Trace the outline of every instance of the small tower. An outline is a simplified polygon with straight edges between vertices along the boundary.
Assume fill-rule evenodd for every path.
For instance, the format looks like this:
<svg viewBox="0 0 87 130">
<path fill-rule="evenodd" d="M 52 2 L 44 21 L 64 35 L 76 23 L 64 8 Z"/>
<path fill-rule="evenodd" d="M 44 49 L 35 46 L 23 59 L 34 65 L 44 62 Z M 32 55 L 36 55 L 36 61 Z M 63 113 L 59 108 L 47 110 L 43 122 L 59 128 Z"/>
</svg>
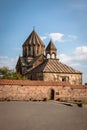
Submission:
<svg viewBox="0 0 87 130">
<path fill-rule="evenodd" d="M 52 41 L 51 39 L 46 49 L 46 56 L 47 58 L 49 54 L 50 57 L 48 58 L 52 58 L 56 59 L 57 51 L 56 47 L 55 46 Z"/>
</svg>

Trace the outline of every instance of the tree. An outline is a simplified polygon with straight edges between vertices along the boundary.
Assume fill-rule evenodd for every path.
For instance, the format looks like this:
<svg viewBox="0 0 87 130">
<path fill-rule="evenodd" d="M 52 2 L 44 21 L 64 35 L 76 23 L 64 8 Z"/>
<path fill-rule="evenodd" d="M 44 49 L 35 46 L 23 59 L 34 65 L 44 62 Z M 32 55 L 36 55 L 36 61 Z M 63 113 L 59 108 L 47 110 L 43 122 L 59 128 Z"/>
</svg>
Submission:
<svg viewBox="0 0 87 130">
<path fill-rule="evenodd" d="M 14 79 L 12 80 L 16 79 L 15 80 L 25 79 L 25 77 L 24 77 L 19 73 L 18 73 L 13 70 L 11 70 L 7 67 L 2 67 L 4 68 L 0 68 L 0 79 Z"/>
</svg>

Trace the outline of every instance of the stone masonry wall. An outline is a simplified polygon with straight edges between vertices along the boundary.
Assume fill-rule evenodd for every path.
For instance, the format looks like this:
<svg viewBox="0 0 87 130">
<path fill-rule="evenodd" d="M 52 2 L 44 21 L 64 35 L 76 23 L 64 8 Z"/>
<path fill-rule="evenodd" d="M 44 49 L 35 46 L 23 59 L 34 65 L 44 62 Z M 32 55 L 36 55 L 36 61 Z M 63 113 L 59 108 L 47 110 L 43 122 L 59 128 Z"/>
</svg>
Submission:
<svg viewBox="0 0 87 130">
<path fill-rule="evenodd" d="M 61 84 L 57 82 L 53 82 L 47 83 L 49 82 L 43 82 L 42 80 L 42 85 L 40 80 L 40 82 L 36 81 L 36 83 L 32 81 L 31 80 L 29 85 L 28 85 L 25 80 L 25 82 L 26 83 L 22 84 L 19 82 L 17 86 L 17 83 L 11 83 L 7 84 L 1 83 L 0 86 L 0 98 L 1 102 L 3 100 L 27 100 L 25 101 L 30 100 L 50 100 L 52 92 L 51 90 L 55 91 L 54 92 L 54 100 L 67 100 L 71 101 L 74 100 L 78 100 L 87 101 L 87 86 L 83 85 L 85 86 L 79 85 L 81 86 L 74 86 L 69 84 L 65 84 L 65 85 L 61 83 Z"/>
<path fill-rule="evenodd" d="M 60 80 L 61 82 L 63 77 L 67 77 L 67 79 L 66 80 L 72 84 L 77 84 L 75 85 L 82 84 L 82 75 L 80 74 L 64 74 L 60 73 L 62 74 L 56 73 L 44 73 L 43 76 L 43 80 L 46 81 L 59 81 Z"/>
</svg>

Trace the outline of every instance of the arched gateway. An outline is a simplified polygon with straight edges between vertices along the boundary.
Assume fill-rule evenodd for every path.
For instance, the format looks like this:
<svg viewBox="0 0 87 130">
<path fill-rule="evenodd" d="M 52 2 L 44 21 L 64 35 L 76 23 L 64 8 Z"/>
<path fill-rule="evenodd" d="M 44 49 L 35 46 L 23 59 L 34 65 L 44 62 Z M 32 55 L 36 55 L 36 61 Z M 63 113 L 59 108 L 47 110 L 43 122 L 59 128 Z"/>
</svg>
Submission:
<svg viewBox="0 0 87 130">
<path fill-rule="evenodd" d="M 54 100 L 55 92 L 52 88 L 50 91 L 50 100 Z"/>
</svg>

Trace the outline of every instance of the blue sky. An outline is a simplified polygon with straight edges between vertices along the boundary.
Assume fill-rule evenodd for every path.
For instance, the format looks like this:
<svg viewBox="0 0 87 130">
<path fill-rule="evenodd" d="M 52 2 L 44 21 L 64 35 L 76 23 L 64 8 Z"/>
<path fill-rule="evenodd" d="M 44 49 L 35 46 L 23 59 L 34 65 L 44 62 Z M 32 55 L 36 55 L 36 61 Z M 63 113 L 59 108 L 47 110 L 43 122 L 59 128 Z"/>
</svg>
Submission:
<svg viewBox="0 0 87 130">
<path fill-rule="evenodd" d="M 34 26 L 36 31 L 38 34 L 42 39 L 46 47 L 50 39 L 52 39 L 58 51 L 58 57 L 60 61 L 71 66 L 76 69 L 80 70 L 83 74 L 83 82 L 87 82 L 87 0 L 0 0 L 0 67 L 5 66 L 7 66 L 14 69 L 19 55 L 22 55 L 22 45 L 23 43 L 32 31 Z"/>
</svg>

